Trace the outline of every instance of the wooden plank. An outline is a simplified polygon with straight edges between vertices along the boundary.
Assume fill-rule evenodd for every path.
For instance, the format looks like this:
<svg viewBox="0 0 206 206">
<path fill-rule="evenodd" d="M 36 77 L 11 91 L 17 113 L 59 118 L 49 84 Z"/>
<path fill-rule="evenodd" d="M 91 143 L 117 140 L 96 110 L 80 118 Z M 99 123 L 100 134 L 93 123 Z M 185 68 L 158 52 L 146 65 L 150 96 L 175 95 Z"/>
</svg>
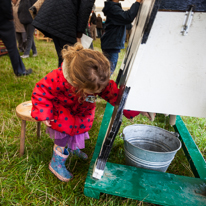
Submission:
<svg viewBox="0 0 206 206">
<path fill-rule="evenodd" d="M 195 176 L 199 178 L 204 179 L 206 180 L 206 163 L 201 153 L 193 140 L 193 139 L 186 127 L 180 116 L 177 116 L 176 123 L 176 124 L 174 127 L 176 131 L 180 134 L 180 138 L 182 141 L 182 146 L 189 162 Z"/>
<path fill-rule="evenodd" d="M 104 175 L 101 180 L 95 180 L 91 178 L 88 178 L 92 176 L 92 169 L 89 170 L 88 175 L 85 185 L 84 191 L 86 196 L 97 198 L 99 197 L 100 193 L 104 193 L 123 197 L 156 204 L 165 205 L 177 205 L 181 206 L 190 205 L 198 205 L 198 206 L 206 204 L 206 181 L 198 178 L 187 177 L 166 173 L 159 172 L 151 170 L 142 169 L 129 166 L 116 164 L 107 162 Z"/>
</svg>

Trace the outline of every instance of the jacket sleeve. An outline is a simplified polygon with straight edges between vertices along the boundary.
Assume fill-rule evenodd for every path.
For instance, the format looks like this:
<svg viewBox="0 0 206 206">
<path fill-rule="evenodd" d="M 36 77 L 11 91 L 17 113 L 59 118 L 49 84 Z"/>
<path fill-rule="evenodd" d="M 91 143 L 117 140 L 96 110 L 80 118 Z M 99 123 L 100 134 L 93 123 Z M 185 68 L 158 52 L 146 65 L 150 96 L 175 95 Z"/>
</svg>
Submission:
<svg viewBox="0 0 206 206">
<path fill-rule="evenodd" d="M 111 11 L 112 13 L 112 17 L 116 25 L 125 25 L 130 23 L 133 22 L 134 18 L 137 16 L 137 13 L 139 9 L 140 3 L 136 2 L 133 4 L 132 4 L 131 8 L 129 10 L 125 11 L 121 8 L 117 6 L 115 6 L 115 11 Z"/>
<path fill-rule="evenodd" d="M 87 25 L 88 23 L 89 16 L 91 12 L 95 0 L 81 0 L 80 2 L 78 14 L 77 25 L 77 33 L 84 33 Z"/>
<path fill-rule="evenodd" d="M 108 84 L 105 88 L 99 95 L 100 96 L 112 105 L 114 106 L 117 100 L 118 95 L 119 91 L 117 84 L 112 80 L 110 80 Z"/>
<path fill-rule="evenodd" d="M 50 120 L 54 118 L 53 115 L 53 102 L 52 102 L 58 92 L 59 88 L 59 83 L 60 82 L 56 81 L 58 75 L 57 75 L 56 71 L 53 71 L 48 74 L 35 85 L 32 95 L 32 107 L 31 116 L 37 120 L 39 121 Z"/>
<path fill-rule="evenodd" d="M 119 90 L 116 83 L 112 80 L 111 79 L 109 83 L 103 92 L 98 96 L 101 96 L 103 98 L 107 101 L 114 106 L 115 106 L 115 102 L 116 103 L 119 91 Z M 123 110 L 123 114 L 127 119 L 131 119 L 140 114 L 140 112 L 139 111 L 129 110 Z"/>
</svg>

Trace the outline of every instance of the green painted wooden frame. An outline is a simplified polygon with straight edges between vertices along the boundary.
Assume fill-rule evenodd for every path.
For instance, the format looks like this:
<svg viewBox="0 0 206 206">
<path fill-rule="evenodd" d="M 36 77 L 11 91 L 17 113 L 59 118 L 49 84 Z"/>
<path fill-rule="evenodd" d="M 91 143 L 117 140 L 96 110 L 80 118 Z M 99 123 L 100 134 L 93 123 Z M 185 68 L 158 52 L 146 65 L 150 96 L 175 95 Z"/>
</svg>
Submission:
<svg viewBox="0 0 206 206">
<path fill-rule="evenodd" d="M 139 168 L 107 162 L 103 177 L 99 180 L 95 180 L 92 176 L 94 164 L 99 154 L 113 111 L 113 107 L 108 103 L 106 107 L 93 156 L 91 161 L 84 188 L 84 194 L 89 197 L 99 199 L 100 193 L 104 193 L 138 200 L 161 205 L 197 205 L 195 206 L 206 205 L 206 163 L 181 118 L 177 116 L 176 124 L 174 128 L 180 135 L 184 151 L 187 157 L 196 178 L 177 175 Z"/>
</svg>

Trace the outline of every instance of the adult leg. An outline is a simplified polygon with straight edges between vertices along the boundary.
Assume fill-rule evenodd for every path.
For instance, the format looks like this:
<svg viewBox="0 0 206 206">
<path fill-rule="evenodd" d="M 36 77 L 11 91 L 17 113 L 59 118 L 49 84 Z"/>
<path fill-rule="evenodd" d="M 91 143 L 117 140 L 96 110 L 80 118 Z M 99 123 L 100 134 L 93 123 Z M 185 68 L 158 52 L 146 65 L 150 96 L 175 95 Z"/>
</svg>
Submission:
<svg viewBox="0 0 206 206">
<path fill-rule="evenodd" d="M 98 38 L 100 38 L 99 29 L 98 27 L 97 29 L 97 34 Z"/>
<path fill-rule="evenodd" d="M 102 34 L 101 33 L 101 28 L 97 28 L 98 38 L 101 38 Z"/>
<path fill-rule="evenodd" d="M 94 36 L 94 26 L 92 25 L 91 24 L 90 29 L 91 36 L 94 40 L 93 34 Z"/>
<path fill-rule="evenodd" d="M 23 47 L 24 51 L 25 51 L 27 42 L 27 36 L 26 32 L 22 32 L 21 35 L 22 35 Z"/>
<path fill-rule="evenodd" d="M 114 52 L 116 53 L 111 53 L 103 50 L 103 52 L 110 62 L 111 68 L 111 76 L 114 72 L 117 64 L 118 58 L 118 53 Z"/>
<path fill-rule="evenodd" d="M 25 66 L 24 65 L 21 59 L 17 48 L 15 32 L 14 26 L 13 22 L 9 21 L 6 22 L 2 24 L 0 24 L 0 37 L 5 45 L 8 51 L 9 55 L 12 65 L 14 72 L 17 75 L 25 74 L 26 72 Z"/>
<path fill-rule="evenodd" d="M 94 25 L 94 34 L 93 37 L 94 35 L 93 39 L 96 40 L 96 25 Z"/>
<path fill-rule="evenodd" d="M 33 52 L 33 54 L 36 54 L 37 52 L 34 41 L 34 31 L 35 29 L 33 25 L 31 24 L 25 24 L 24 26 L 26 31 L 27 37 L 27 41 L 26 48 L 24 54 L 25 57 L 24 58 L 27 56 L 28 57 L 30 53 L 31 48 Z"/>
<path fill-rule="evenodd" d="M 34 35 L 32 35 L 33 39 L 32 42 L 32 46 L 31 49 L 32 47 L 33 56 L 37 56 L 37 51 L 34 40 Z"/>
<path fill-rule="evenodd" d="M 96 40 L 96 25 L 92 24 L 90 27 L 91 37 L 92 35 L 93 40 Z"/>
<path fill-rule="evenodd" d="M 55 47 L 58 57 L 58 67 L 60 67 L 62 62 L 63 62 L 63 60 L 61 55 L 61 51 L 63 48 L 65 44 L 70 45 L 72 44 L 68 42 L 55 36 L 52 36 L 52 37 Z"/>
<path fill-rule="evenodd" d="M 18 48 L 20 52 L 24 52 L 23 43 L 22 37 L 21 33 L 17 32 L 16 33 L 16 37 L 18 44 Z"/>
</svg>

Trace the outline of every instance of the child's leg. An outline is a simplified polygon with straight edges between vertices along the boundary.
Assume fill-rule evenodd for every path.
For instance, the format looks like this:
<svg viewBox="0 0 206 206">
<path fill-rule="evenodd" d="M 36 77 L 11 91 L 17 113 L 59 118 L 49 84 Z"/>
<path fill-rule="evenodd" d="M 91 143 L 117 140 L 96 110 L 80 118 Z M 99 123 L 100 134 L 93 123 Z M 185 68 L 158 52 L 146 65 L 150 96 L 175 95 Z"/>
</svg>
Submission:
<svg viewBox="0 0 206 206">
<path fill-rule="evenodd" d="M 73 150 L 69 149 L 70 152 L 74 155 L 78 156 L 78 157 L 83 159 L 84 160 L 88 159 L 88 158 L 87 154 L 83 152 L 77 147 L 76 150 Z"/>
<path fill-rule="evenodd" d="M 67 137 L 63 139 L 55 139 L 54 143 L 55 142 L 53 150 L 53 154 L 52 159 L 49 165 L 49 168 L 54 175 L 59 179 L 62 181 L 67 182 L 73 178 L 73 175 L 66 169 L 65 164 L 67 157 L 68 159 L 69 153 L 67 149 L 65 149 L 68 139 L 68 137 Z"/>
<path fill-rule="evenodd" d="M 56 147 L 59 152 L 64 151 L 65 148 L 68 142 L 68 137 L 66 137 L 62 139 L 55 139 L 54 142 L 54 150 Z"/>
<path fill-rule="evenodd" d="M 70 153 L 75 155 L 85 160 L 89 158 L 88 157 L 87 154 L 86 154 L 79 149 L 81 149 L 85 148 L 85 139 L 89 139 L 89 135 L 87 131 L 86 133 L 82 133 L 82 134 L 75 135 L 69 138 L 68 145 L 68 146 Z"/>
<path fill-rule="evenodd" d="M 55 148 L 60 152 L 64 151 L 65 147 L 62 147 L 58 146 L 60 145 L 54 144 L 54 151 L 55 149 Z"/>
</svg>

